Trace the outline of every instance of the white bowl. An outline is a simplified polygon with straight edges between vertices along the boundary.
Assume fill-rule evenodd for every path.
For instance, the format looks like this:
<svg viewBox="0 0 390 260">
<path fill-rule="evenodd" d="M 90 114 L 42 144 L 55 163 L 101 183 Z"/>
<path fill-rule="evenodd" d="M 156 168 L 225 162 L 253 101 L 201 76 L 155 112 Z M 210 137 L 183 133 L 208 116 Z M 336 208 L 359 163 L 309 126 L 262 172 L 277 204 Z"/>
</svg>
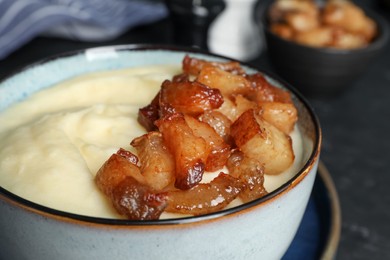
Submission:
<svg viewBox="0 0 390 260">
<path fill-rule="evenodd" d="M 107 219 L 83 216 L 51 209 L 15 195 L 1 187 L 0 192 L 0 259 L 7 259 L 139 259 L 277 259 L 282 257 L 293 239 L 304 213 L 313 185 L 317 170 L 321 143 L 321 130 L 317 119 L 309 105 L 302 96 L 289 86 L 273 76 L 267 76 L 274 84 L 290 90 L 299 113 L 298 125 L 303 136 L 304 164 L 293 178 L 279 188 L 264 197 L 251 202 L 215 213 L 195 217 L 149 221 L 134 221 Z M 0 111 L 4 110 L 12 104 L 27 97 L 35 92 L 72 77 L 90 72 L 146 65 L 167 64 L 180 64 L 185 54 L 211 60 L 228 60 L 223 57 L 209 54 L 196 50 L 159 46 L 132 46 L 107 47 L 90 49 L 80 52 L 66 54 L 34 64 L 16 73 L 0 83 Z M 254 68 L 244 65 L 249 72 L 256 72 Z"/>
</svg>

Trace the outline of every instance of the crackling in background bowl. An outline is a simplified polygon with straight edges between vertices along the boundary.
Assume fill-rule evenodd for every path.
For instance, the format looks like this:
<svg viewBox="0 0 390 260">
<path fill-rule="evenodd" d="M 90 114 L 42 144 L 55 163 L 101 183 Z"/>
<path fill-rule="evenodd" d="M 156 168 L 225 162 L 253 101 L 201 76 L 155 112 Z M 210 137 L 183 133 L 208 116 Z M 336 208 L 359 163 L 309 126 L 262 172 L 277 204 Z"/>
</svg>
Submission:
<svg viewBox="0 0 390 260">
<path fill-rule="evenodd" d="M 359 79 L 385 48 L 389 38 L 389 27 L 386 21 L 380 16 L 368 10 L 363 9 L 369 17 L 375 21 L 378 27 L 378 34 L 373 41 L 366 47 L 348 50 L 346 49 L 322 48 L 310 47 L 288 40 L 282 38 L 270 31 L 267 15 L 269 8 L 273 1 L 268 1 L 267 5 L 262 7 L 259 11 L 258 18 L 265 38 L 269 59 L 279 75 L 290 83 L 305 95 L 310 96 L 333 96 L 345 92 Z"/>
<path fill-rule="evenodd" d="M 5 189 L 0 182 L 0 259 L 184 259 L 276 259 L 282 257 L 293 239 L 304 213 L 312 189 L 318 166 L 321 141 L 321 131 L 318 120 L 305 99 L 298 92 L 276 77 L 265 74 L 272 83 L 290 91 L 299 114 L 298 126 L 303 137 L 302 147 L 303 151 L 302 167 L 290 180 L 266 196 L 248 203 L 206 215 L 184 218 L 143 221 L 135 221 L 94 217 L 65 212 L 40 205 L 26 198 L 22 198 Z M 185 54 L 209 60 L 226 61 L 230 59 L 197 50 L 163 46 L 132 45 L 95 48 L 50 58 L 27 67 L 5 79 L 0 85 L 0 111 L 40 90 L 44 89 L 63 81 L 86 73 L 160 64 L 180 64 Z M 243 67 L 251 73 L 259 70 L 244 64 Z"/>
</svg>

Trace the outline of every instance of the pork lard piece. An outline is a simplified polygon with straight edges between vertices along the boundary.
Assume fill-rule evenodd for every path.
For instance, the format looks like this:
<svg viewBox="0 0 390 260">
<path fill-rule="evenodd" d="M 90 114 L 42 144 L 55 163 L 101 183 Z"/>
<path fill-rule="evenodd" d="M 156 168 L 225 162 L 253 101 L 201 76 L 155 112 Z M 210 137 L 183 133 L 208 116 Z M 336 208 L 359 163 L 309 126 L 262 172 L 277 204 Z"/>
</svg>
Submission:
<svg viewBox="0 0 390 260">
<path fill-rule="evenodd" d="M 199 115 L 199 120 L 208 124 L 223 138 L 226 143 L 230 144 L 231 142 L 230 131 L 230 127 L 232 123 L 227 116 L 226 116 L 222 113 L 216 110 L 209 110 L 211 111 L 207 111 L 200 116 Z"/>
<path fill-rule="evenodd" d="M 260 111 L 261 115 L 264 119 L 266 121 L 270 123 L 286 134 L 288 134 L 292 132 L 294 128 L 295 124 L 298 119 L 297 109 L 295 107 L 292 103 L 270 102 L 265 102 L 260 105 Z"/>
<path fill-rule="evenodd" d="M 236 75 L 226 71 L 220 69 L 215 67 L 204 67 L 200 72 L 196 80 L 196 81 L 213 88 L 219 89 L 222 94 L 225 98 L 229 98 L 235 94 L 246 94 L 252 90 L 250 83 L 244 76 L 240 75 Z"/>
<path fill-rule="evenodd" d="M 254 73 L 256 74 L 247 75 L 246 78 L 250 83 L 253 89 L 253 91 L 249 93 L 248 98 L 254 101 L 258 104 L 265 102 L 275 102 L 288 103 L 292 103 L 291 95 L 288 91 L 277 87 L 270 84 L 267 80 L 263 75 L 259 73 Z"/>
<path fill-rule="evenodd" d="M 167 198 L 165 193 L 158 193 L 152 192 L 149 186 L 141 184 L 131 177 L 127 177 L 120 183 L 116 186 L 112 193 L 111 198 L 113 205 L 119 214 L 126 216 L 129 220 L 150 220 L 159 219 L 161 214 L 167 206 Z"/>
<path fill-rule="evenodd" d="M 203 68 L 208 67 L 215 67 L 220 69 L 237 75 L 241 74 L 245 74 L 245 72 L 241 67 L 239 62 L 230 61 L 226 62 L 216 62 L 208 61 L 192 57 L 186 55 L 183 60 L 182 64 L 183 70 L 183 72 L 189 75 L 196 76 L 198 75 Z"/>
<path fill-rule="evenodd" d="M 199 183 L 202 179 L 205 168 L 205 164 L 210 151 L 206 142 L 203 138 L 196 136 L 186 122 L 183 115 L 178 113 L 163 117 L 155 122 L 163 136 L 164 143 L 167 147 L 173 156 L 175 164 L 175 187 L 184 190 L 189 189 Z"/>
<path fill-rule="evenodd" d="M 222 137 L 218 135 L 212 127 L 206 123 L 202 122 L 197 119 L 190 116 L 185 116 L 185 120 L 188 125 L 192 130 L 195 135 L 200 137 L 204 139 L 208 147 L 209 153 L 206 161 L 205 168 L 206 171 L 215 171 L 220 169 L 225 166 L 227 160 L 230 154 L 230 146 L 226 143 Z"/>
<path fill-rule="evenodd" d="M 143 175 L 147 184 L 151 187 L 156 190 L 162 190 L 174 181 L 174 173 L 175 169 L 174 162 L 173 158 L 171 154 L 165 146 L 163 142 L 162 133 L 153 131 L 148 133 L 134 139 L 131 143 L 132 146 L 136 148 L 140 163 L 140 168 Z"/>
<path fill-rule="evenodd" d="M 97 173 L 95 177 L 95 181 L 102 192 L 110 197 L 113 189 L 122 181 L 129 176 L 137 180 L 138 182 L 143 183 L 145 182 L 144 178 L 141 173 L 139 168 L 137 165 L 139 159 L 135 155 L 130 152 L 123 149 L 120 149 L 107 160 L 102 166 Z"/>
<path fill-rule="evenodd" d="M 264 187 L 264 168 L 262 164 L 259 160 L 245 156 L 242 152 L 236 150 L 232 153 L 227 162 L 227 167 L 231 176 L 238 178 L 245 184 L 245 189 L 241 192 L 239 196 L 244 203 L 251 201 L 258 198 L 262 197 L 268 193 Z"/>
<path fill-rule="evenodd" d="M 200 215 L 215 212 L 224 209 L 229 203 L 235 199 L 244 188 L 245 184 L 238 179 L 223 173 L 221 173 L 209 183 L 202 183 L 197 185 L 189 190 L 184 191 L 180 190 L 168 192 L 168 205 L 165 211 L 170 212 L 183 214 Z"/>
<path fill-rule="evenodd" d="M 172 107 L 178 112 L 195 116 L 201 114 L 205 111 L 217 108 L 221 106 L 223 102 L 223 98 L 219 90 L 214 88 L 211 88 L 201 83 L 193 81 L 186 80 L 182 81 L 171 81 L 167 80 L 162 83 L 160 95 L 160 108 L 163 104 L 167 104 Z"/>
<path fill-rule="evenodd" d="M 129 152 L 122 149 L 108 159 L 99 170 L 95 178 L 95 181 L 99 189 L 107 196 L 118 213 L 132 220 L 145 220 L 158 219 L 161 214 L 167 205 L 166 194 L 156 192 L 147 185 L 145 184 L 145 180 L 136 164 L 134 164 L 133 155 Z"/>
<path fill-rule="evenodd" d="M 251 109 L 242 114 L 231 126 L 231 134 L 238 148 L 248 157 L 258 159 L 264 166 L 266 174 L 274 175 L 279 174 L 289 168 L 292 164 L 295 158 L 292 146 L 292 141 L 290 137 L 274 126 L 263 119 Z"/>
<path fill-rule="evenodd" d="M 157 129 L 157 128 L 154 124 L 155 121 L 159 119 L 160 115 L 160 107 L 159 103 L 160 97 L 160 91 L 159 91 L 152 101 L 151 103 L 146 106 L 139 109 L 137 121 L 148 131 L 152 131 Z"/>
</svg>

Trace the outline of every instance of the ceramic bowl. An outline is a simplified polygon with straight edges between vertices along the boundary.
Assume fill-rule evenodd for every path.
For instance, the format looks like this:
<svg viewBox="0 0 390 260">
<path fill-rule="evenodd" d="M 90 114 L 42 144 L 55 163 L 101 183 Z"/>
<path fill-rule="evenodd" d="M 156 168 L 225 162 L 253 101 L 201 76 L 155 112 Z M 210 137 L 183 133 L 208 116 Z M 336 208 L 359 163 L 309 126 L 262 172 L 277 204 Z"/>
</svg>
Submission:
<svg viewBox="0 0 390 260">
<path fill-rule="evenodd" d="M 321 143 L 321 130 L 317 119 L 307 102 L 298 92 L 276 77 L 266 77 L 278 86 L 290 90 L 299 112 L 299 128 L 303 136 L 303 160 L 301 169 L 289 180 L 279 188 L 260 199 L 215 213 L 194 217 L 146 221 L 135 221 L 108 219 L 78 215 L 49 208 L 20 197 L 0 187 L 0 259 L 7 259 L 139 259 L 277 259 L 282 257 L 294 237 L 306 207 L 316 175 Z M 89 49 L 79 52 L 66 54 L 34 64 L 5 79 L 0 85 L 0 111 L 40 90 L 62 81 L 85 73 L 139 66 L 162 64 L 180 64 L 185 54 L 200 58 L 223 61 L 229 60 L 220 56 L 212 55 L 195 50 L 174 48 L 161 46 L 116 46 Z M 243 65 L 250 72 L 258 71 L 252 67 Z"/>
<path fill-rule="evenodd" d="M 389 27 L 386 21 L 380 16 L 365 9 L 366 14 L 374 20 L 378 26 L 378 34 L 374 41 L 365 48 L 350 50 L 346 50 L 327 48 L 318 48 L 306 46 L 284 39 L 271 32 L 268 25 L 267 16 L 269 5 L 262 9 L 261 21 L 269 58 L 277 73 L 307 96 L 332 96 L 342 93 L 357 81 L 364 73 L 384 49 L 389 39 Z"/>
</svg>

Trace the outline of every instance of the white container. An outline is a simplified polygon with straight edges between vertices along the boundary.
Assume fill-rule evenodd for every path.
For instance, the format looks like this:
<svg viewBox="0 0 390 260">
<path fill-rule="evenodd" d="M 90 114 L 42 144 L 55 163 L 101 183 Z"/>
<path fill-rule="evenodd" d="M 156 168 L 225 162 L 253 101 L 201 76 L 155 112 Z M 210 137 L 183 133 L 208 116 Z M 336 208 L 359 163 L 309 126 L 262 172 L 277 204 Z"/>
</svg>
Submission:
<svg viewBox="0 0 390 260">
<path fill-rule="evenodd" d="M 259 27 L 255 22 L 255 14 L 256 0 L 225 0 L 226 6 L 222 13 L 218 16 L 210 26 L 208 37 L 208 45 L 211 52 L 232 58 L 245 61 L 256 58 L 259 55 L 263 48 L 263 40 L 261 36 L 261 31 Z"/>
</svg>

